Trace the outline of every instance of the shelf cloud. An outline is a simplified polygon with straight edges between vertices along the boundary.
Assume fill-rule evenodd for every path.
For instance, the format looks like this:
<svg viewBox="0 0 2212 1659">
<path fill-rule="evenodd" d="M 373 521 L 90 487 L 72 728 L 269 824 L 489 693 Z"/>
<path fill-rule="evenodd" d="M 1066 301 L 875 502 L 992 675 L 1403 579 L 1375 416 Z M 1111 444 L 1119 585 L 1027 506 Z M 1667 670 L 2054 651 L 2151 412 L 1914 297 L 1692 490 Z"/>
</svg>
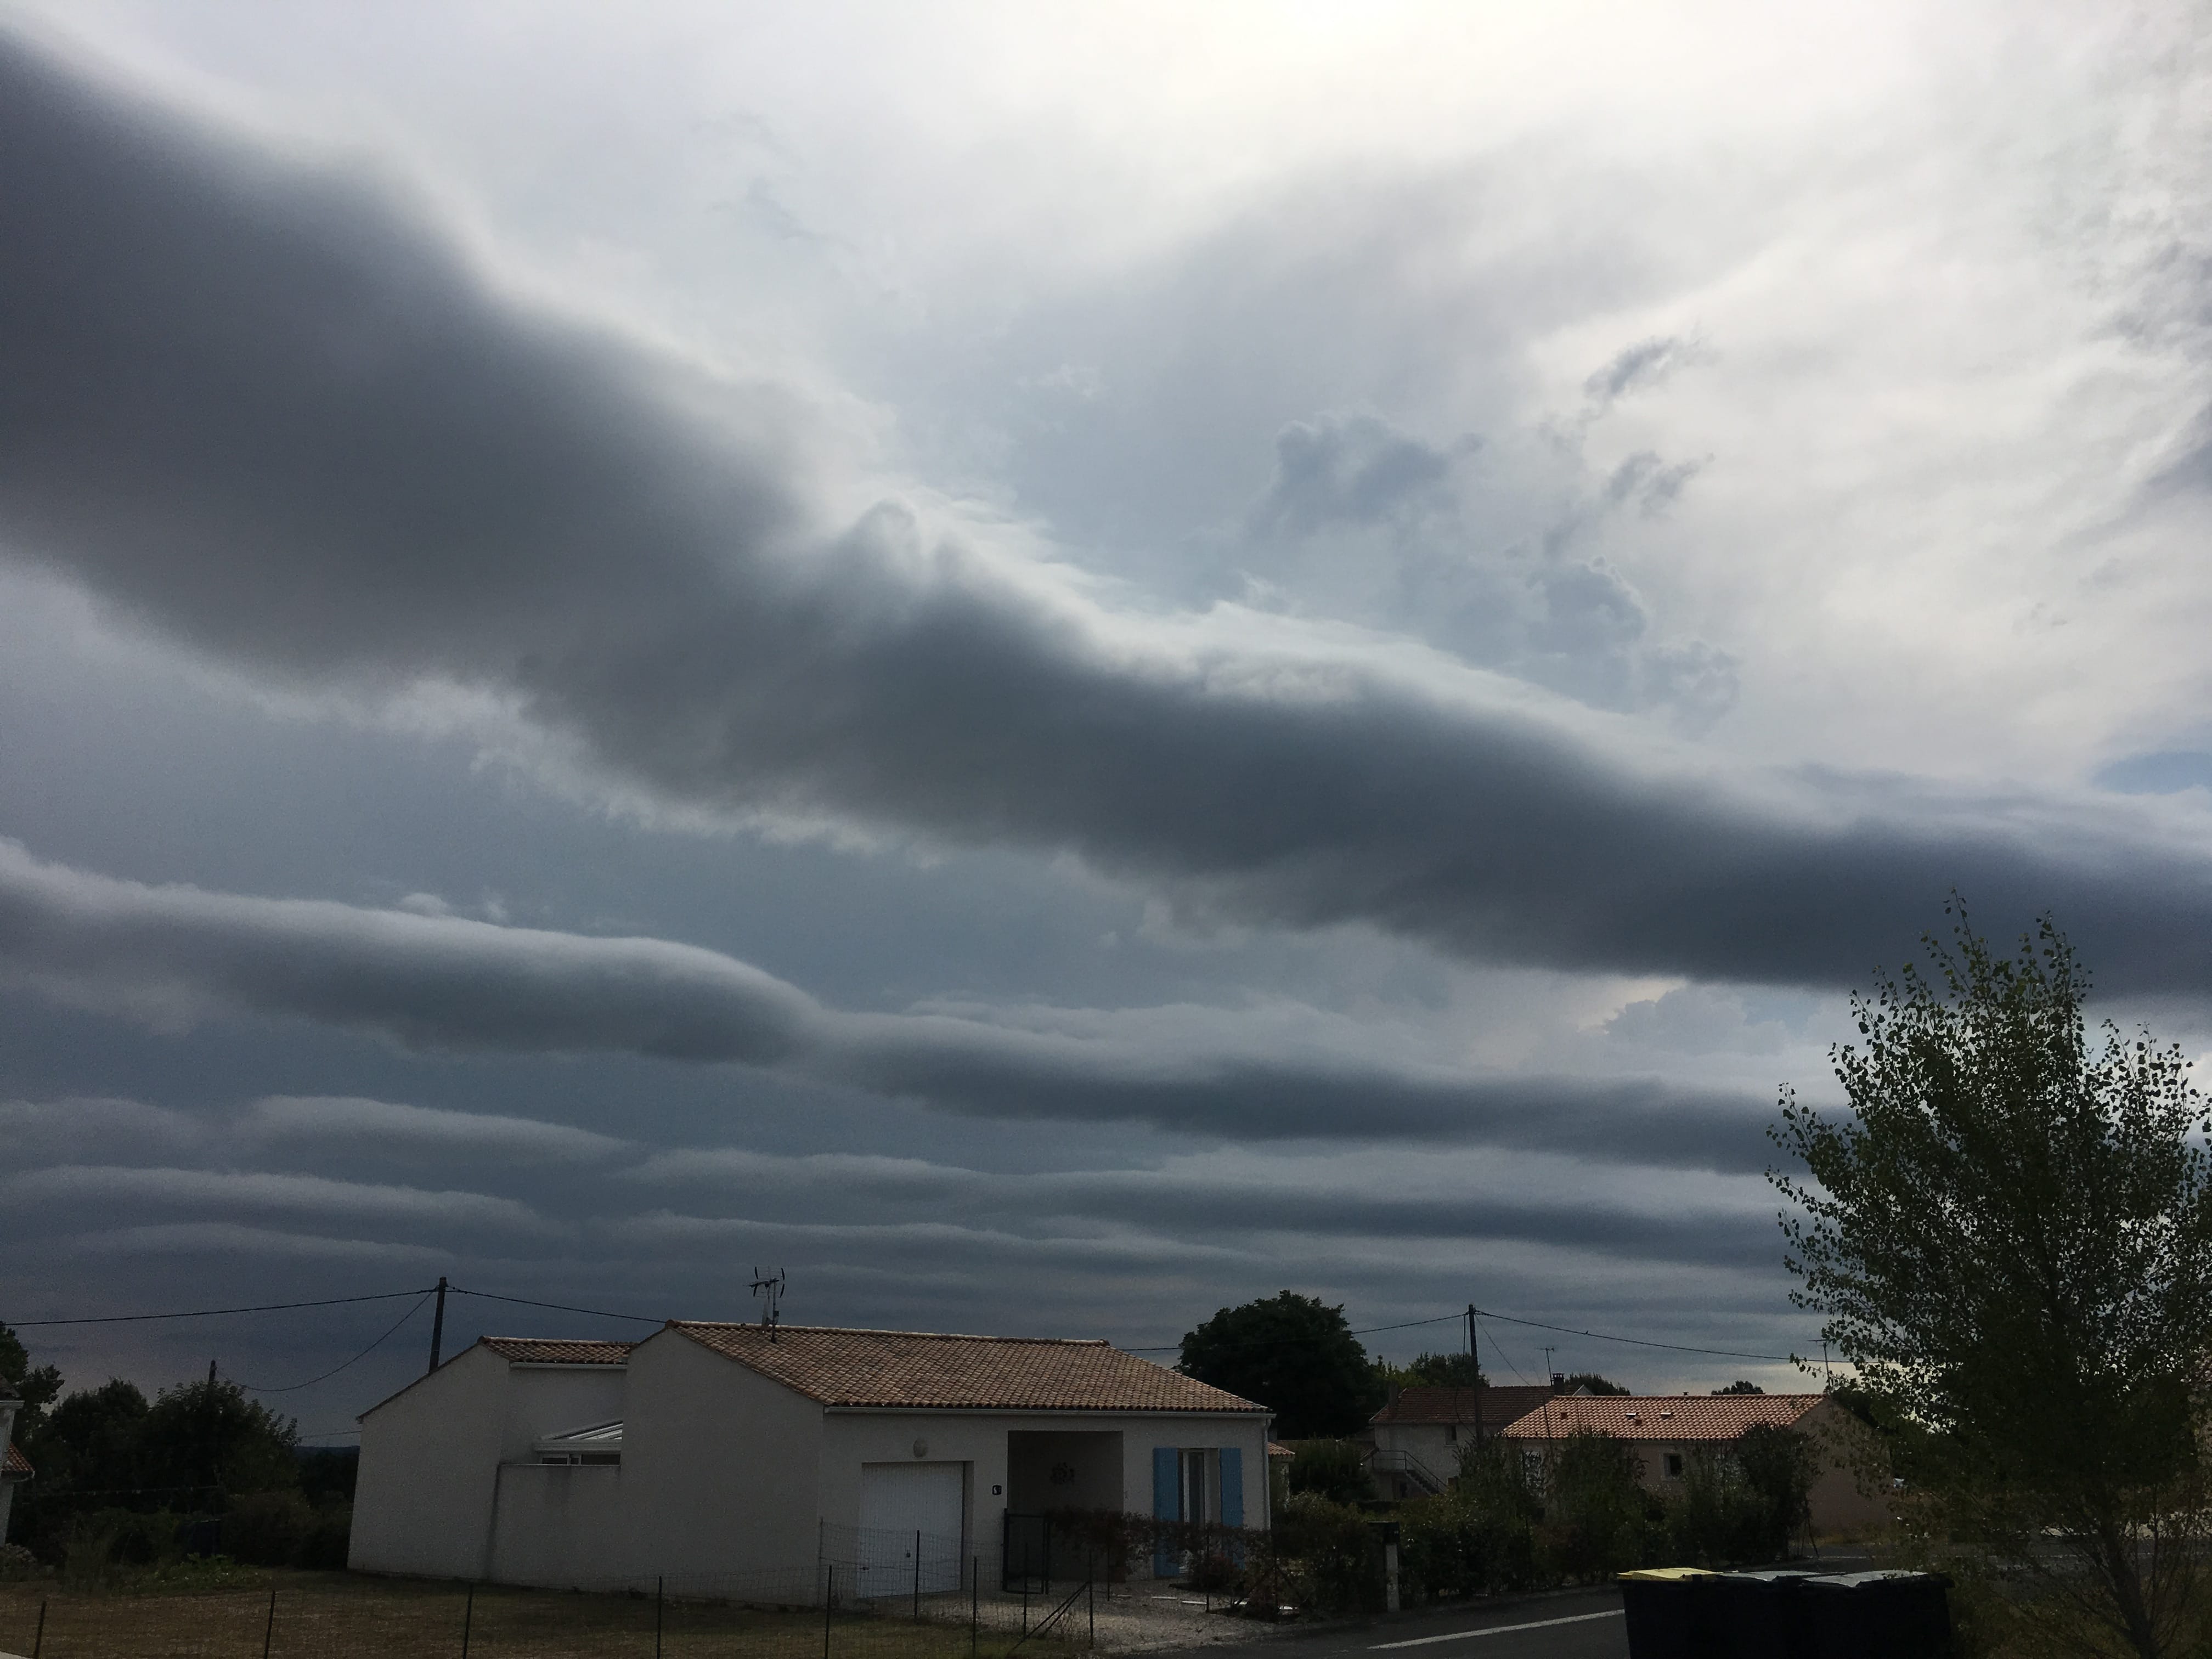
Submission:
<svg viewBox="0 0 2212 1659">
<path fill-rule="evenodd" d="M 1738 1170 L 1762 1168 L 1770 1100 L 1638 1077 L 1577 1077 L 1466 1069 L 1285 1040 L 1276 1025 L 1215 1010 L 1170 1019 L 1144 1009 L 1090 1015 L 1079 1033 L 938 1013 L 837 1011 L 762 969 L 717 951 L 656 939 L 589 937 L 447 916 L 124 882 L 36 860 L 18 844 L 0 840 L 0 977 L 58 999 L 174 1028 L 216 1016 L 303 1019 L 421 1048 L 514 1054 L 622 1053 L 686 1062 L 750 1066 L 981 1118 L 1139 1122 L 1209 1137 L 1469 1141 L 1659 1164 Z M 386 1146 L 434 1142 L 455 1150 L 496 1146 L 533 1157 L 603 1157 L 620 1142 L 495 1115 L 459 1115 L 374 1101 L 270 1098 L 240 1126 L 253 1138 L 369 1136 Z"/>
<path fill-rule="evenodd" d="M 1292 929 L 1364 923 L 1465 957 L 1590 969 L 1836 986 L 1896 953 L 1954 884 L 2004 924 L 2054 909 L 2116 990 L 2203 989 L 2212 978 L 2212 851 L 2140 803 L 1961 794 L 1929 781 L 1735 765 L 1406 641 L 1239 610 L 1160 613 L 951 514 L 892 495 L 855 504 L 848 449 L 794 389 L 727 375 L 502 282 L 427 206 L 363 163 L 304 161 L 111 87 L 19 40 L 2 40 L 0 64 L 0 539 L 15 557 L 62 573 L 125 618 L 270 681 L 370 699 L 431 686 L 465 692 L 582 786 L 706 818 L 1068 854 L 1197 912 Z M 482 1041 L 532 1042 L 541 1025 L 651 1052 L 775 1064 L 808 1042 L 817 1016 L 784 988 L 672 945 L 607 945 L 587 976 L 656 984 L 658 1013 L 536 1000 L 478 1008 Z M 326 915 L 350 936 L 347 983 L 252 994 L 420 1035 L 440 1018 L 380 969 L 398 921 Z M 256 948 L 275 952 L 308 910 L 266 913 Z M 1657 372 L 1657 358 L 1618 364 L 1601 390 Z"/>
</svg>

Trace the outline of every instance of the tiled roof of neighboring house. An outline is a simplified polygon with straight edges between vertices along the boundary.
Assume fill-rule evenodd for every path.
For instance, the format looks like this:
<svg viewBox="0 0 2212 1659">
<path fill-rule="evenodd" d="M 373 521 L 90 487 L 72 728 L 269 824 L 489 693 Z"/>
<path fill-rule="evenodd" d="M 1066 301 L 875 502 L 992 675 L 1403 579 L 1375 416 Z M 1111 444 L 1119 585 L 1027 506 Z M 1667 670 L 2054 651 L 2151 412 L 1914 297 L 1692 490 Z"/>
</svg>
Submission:
<svg viewBox="0 0 2212 1659">
<path fill-rule="evenodd" d="M 1370 1419 L 1370 1425 L 1474 1425 L 1479 1408 L 1486 1431 L 1498 1431 L 1553 1397 L 1553 1390 L 1545 1385 L 1488 1386 L 1479 1389 L 1432 1385 L 1407 1386 Z"/>
<path fill-rule="evenodd" d="M 1504 1432 L 1511 1437 L 1543 1439 L 1587 1430 L 1624 1440 L 1681 1441 L 1732 1441 L 1757 1424 L 1790 1427 L 1826 1397 L 1820 1394 L 1649 1396 L 1561 1396 L 1512 1423 Z"/>
<path fill-rule="evenodd" d="M 16 1445 L 10 1442 L 5 1447 L 4 1458 L 0 1458 L 0 1478 L 23 1480 L 32 1478 L 33 1473 L 33 1467 Z"/>
<path fill-rule="evenodd" d="M 480 1338 L 482 1344 L 514 1363 L 574 1364 L 620 1364 L 626 1362 L 633 1343 L 611 1340 L 486 1337 Z"/>
<path fill-rule="evenodd" d="M 1142 1412 L 1258 1413 L 1265 1408 L 1096 1340 L 1032 1339 L 781 1326 L 773 1333 L 761 1325 L 670 1322 L 669 1328 L 825 1406 Z"/>
</svg>

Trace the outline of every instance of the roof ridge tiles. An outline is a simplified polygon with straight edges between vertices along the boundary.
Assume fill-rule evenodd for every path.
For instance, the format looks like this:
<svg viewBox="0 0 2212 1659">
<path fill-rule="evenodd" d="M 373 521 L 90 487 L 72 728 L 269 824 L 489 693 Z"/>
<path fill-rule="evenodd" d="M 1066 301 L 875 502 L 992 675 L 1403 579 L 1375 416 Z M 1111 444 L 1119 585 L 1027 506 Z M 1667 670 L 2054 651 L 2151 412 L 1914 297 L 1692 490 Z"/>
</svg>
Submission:
<svg viewBox="0 0 2212 1659">
<path fill-rule="evenodd" d="M 1111 1348 L 1110 1340 L 1100 1338 L 1046 1337 L 921 1331 L 864 1327 L 819 1327 L 780 1323 L 771 1328 L 753 1321 L 714 1321 L 669 1319 L 666 1327 L 684 1329 L 774 1331 L 781 1334 L 800 1334 L 886 1336 L 927 1340 L 1013 1343 Z"/>
</svg>

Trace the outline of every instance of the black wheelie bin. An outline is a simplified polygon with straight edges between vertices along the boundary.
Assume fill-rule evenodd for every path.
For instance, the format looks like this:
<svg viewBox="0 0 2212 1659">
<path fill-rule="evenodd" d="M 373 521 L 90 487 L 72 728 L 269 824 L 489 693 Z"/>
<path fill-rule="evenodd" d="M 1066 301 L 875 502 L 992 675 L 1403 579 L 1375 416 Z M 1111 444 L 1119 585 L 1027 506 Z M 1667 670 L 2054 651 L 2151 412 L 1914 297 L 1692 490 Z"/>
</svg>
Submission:
<svg viewBox="0 0 2212 1659">
<path fill-rule="evenodd" d="M 1801 1589 L 1814 1638 L 1813 1659 L 1948 1659 L 1953 1650 L 1948 1596 L 1948 1580 L 1939 1575 L 1904 1571 L 1875 1571 L 1808 1578 Z"/>
<path fill-rule="evenodd" d="M 1623 1595 L 1630 1659 L 1712 1659 L 1718 1652 L 1713 1585 L 1721 1575 L 1700 1568 L 1658 1568 L 1634 1571 L 1618 1575 Z"/>
</svg>

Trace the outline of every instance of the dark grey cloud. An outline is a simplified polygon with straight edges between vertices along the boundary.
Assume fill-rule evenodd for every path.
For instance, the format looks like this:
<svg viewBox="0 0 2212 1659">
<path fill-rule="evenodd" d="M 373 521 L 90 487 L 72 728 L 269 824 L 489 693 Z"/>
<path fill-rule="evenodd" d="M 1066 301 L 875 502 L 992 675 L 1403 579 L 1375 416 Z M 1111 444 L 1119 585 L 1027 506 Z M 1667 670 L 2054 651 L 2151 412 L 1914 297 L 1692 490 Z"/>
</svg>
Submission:
<svg viewBox="0 0 2212 1659">
<path fill-rule="evenodd" d="M 716 380 L 665 355 L 517 298 L 460 255 L 426 215 L 362 168 L 305 164 L 218 136 L 9 43 L 0 63 L 0 539 L 100 593 L 118 613 L 258 672 L 337 687 L 453 684 L 499 702 L 603 785 L 710 815 L 841 822 L 956 843 L 1064 850 L 1195 905 L 1277 926 L 1368 922 L 1457 952 L 1564 966 L 1825 984 L 1855 981 L 1927 924 L 1954 883 L 2003 926 L 2052 907 L 2116 988 L 2203 986 L 2212 975 L 2212 857 L 2114 805 L 1960 798 L 1933 785 L 1825 774 L 1732 774 L 1405 647 L 1339 639 L 1228 610 L 1177 618 L 1114 611 L 1054 571 L 936 538 L 893 505 L 836 525 L 830 451 L 783 392 Z M 746 1029 L 769 1051 L 788 1041 L 789 1007 L 758 1004 Z M 679 1011 L 654 1053 L 725 1041 Z M 677 988 L 685 974 L 651 952 L 634 969 Z M 304 1005 L 314 995 L 270 983 L 256 994 Z M 353 959 L 373 982 L 374 928 Z"/>
<path fill-rule="evenodd" d="M 0 976 L 71 1001 L 174 1025 L 216 1014 L 304 1018 L 430 1048 L 543 1054 L 610 1051 L 767 1068 L 975 1117 L 1141 1122 L 1188 1133 L 1273 1139 L 1465 1140 L 1661 1164 L 1735 1170 L 1762 1167 L 1770 1101 L 1650 1079 L 1480 1074 L 1284 1040 L 1281 1031 L 1215 1013 L 1195 1035 L 1190 1018 L 1143 1009 L 1090 1018 L 1079 1031 L 936 1014 L 836 1011 L 758 969 L 718 952 L 663 940 L 581 936 L 459 918 L 122 882 L 44 862 L 0 840 Z M 495 1147 L 532 1158 L 605 1158 L 620 1144 L 605 1136 L 492 1115 L 458 1114 L 371 1100 L 264 1100 L 237 1127 L 250 1139 L 357 1139 L 386 1150 L 428 1142 L 453 1152 Z"/>
</svg>

